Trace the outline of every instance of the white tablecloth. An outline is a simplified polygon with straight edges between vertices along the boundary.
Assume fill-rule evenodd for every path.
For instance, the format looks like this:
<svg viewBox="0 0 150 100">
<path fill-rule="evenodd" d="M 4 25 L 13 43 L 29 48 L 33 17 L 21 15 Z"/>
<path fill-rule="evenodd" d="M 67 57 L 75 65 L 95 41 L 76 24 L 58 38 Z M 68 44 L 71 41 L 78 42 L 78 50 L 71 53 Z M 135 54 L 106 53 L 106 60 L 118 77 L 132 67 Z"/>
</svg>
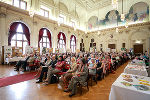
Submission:
<svg viewBox="0 0 150 100">
<path fill-rule="evenodd" d="M 146 69 L 146 64 L 145 66 L 143 65 L 135 65 L 129 64 L 125 67 L 124 72 L 124 73 L 137 75 L 144 76 L 148 76 L 148 73 Z"/>
<path fill-rule="evenodd" d="M 141 80 L 139 79 L 149 81 L 149 85 L 150 83 L 150 78 L 148 77 L 135 75 L 129 74 L 127 75 L 131 75 L 131 76 L 133 80 L 133 82 L 128 82 L 128 83 L 134 84 L 133 85 L 131 86 L 126 86 L 121 83 L 122 82 L 126 82 L 128 81 L 123 80 L 124 78 L 123 79 L 122 75 L 126 75 L 126 73 L 122 73 L 112 85 L 109 97 L 109 100 L 150 100 L 150 90 L 147 91 L 139 90 L 138 90 L 133 86 L 134 85 L 141 85 L 138 83 L 142 81 L 138 81 Z M 150 89 L 150 86 L 144 85 L 146 86 Z M 133 77 L 135 76 L 139 77 L 137 78 Z"/>
<path fill-rule="evenodd" d="M 8 64 L 11 62 L 18 62 L 20 60 L 25 60 L 25 58 L 23 57 L 15 57 L 11 58 L 6 58 L 5 62 Z"/>
</svg>

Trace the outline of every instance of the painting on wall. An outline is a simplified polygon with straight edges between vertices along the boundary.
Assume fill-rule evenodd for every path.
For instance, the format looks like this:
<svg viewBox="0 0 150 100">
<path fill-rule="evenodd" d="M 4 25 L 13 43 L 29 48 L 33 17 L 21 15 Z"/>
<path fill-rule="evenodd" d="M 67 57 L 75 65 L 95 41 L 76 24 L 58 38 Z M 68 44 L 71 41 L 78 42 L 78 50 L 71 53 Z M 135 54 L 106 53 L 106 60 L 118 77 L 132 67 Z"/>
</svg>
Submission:
<svg viewBox="0 0 150 100">
<path fill-rule="evenodd" d="M 109 11 L 106 15 L 104 20 L 102 21 L 106 24 L 103 25 L 110 26 L 117 26 L 117 23 L 120 22 L 121 22 L 120 16 L 118 11 L 116 10 L 111 10 L 113 11 Z"/>
<path fill-rule="evenodd" d="M 110 26 L 108 27 L 115 26 L 116 25 L 117 27 L 117 23 L 121 22 L 120 16 L 118 11 L 116 10 L 112 10 L 110 11 L 106 14 L 105 19 L 99 20 L 98 21 L 98 17 L 94 16 L 91 17 L 88 21 L 88 29 L 90 30 L 95 28 L 104 27 Z"/>
<path fill-rule="evenodd" d="M 125 15 L 125 20 L 123 21 L 121 21 L 121 14 L 118 14 L 120 13 L 116 10 L 112 10 L 108 12 L 105 16 L 105 19 L 99 19 L 98 17 L 94 16 L 91 17 L 88 21 L 88 29 L 91 30 L 97 28 L 101 28 L 114 27 L 118 25 L 125 25 L 126 23 L 131 24 L 129 23 L 144 22 L 148 22 L 149 20 L 149 8 L 148 4 L 147 4 L 143 2 L 139 2 L 137 3 L 132 6 L 131 7 L 128 13 L 126 14 Z"/>
<path fill-rule="evenodd" d="M 142 22 L 146 22 L 149 21 L 149 8 L 148 4 L 147 4 L 143 2 L 139 2 L 139 3 L 134 4 L 130 9 L 128 14 L 126 14 L 126 21 L 130 22 L 128 23 L 133 22 L 140 22 L 138 21 Z"/>
<path fill-rule="evenodd" d="M 92 16 L 88 21 L 88 29 L 96 28 L 98 25 L 98 17 L 94 16 Z"/>
<path fill-rule="evenodd" d="M 117 10 L 113 10 L 111 11 L 110 11 L 106 14 L 105 19 L 101 20 L 98 20 L 98 17 L 94 16 L 91 17 L 88 21 L 88 28 L 89 30 L 95 28 L 108 26 L 112 26 L 117 25 L 117 21 L 120 22 L 121 21 L 119 13 Z"/>
</svg>

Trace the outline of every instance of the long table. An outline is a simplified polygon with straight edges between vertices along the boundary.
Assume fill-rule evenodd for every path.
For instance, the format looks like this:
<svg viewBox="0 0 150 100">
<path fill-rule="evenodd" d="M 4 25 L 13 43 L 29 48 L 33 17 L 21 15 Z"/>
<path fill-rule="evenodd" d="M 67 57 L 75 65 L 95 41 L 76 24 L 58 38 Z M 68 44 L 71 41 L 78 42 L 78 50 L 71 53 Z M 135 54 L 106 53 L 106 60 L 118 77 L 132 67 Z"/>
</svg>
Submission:
<svg viewBox="0 0 150 100">
<path fill-rule="evenodd" d="M 142 64 L 143 65 L 137 64 L 130 64 L 130 63 L 125 67 L 124 72 L 124 73 L 137 75 L 144 76 L 148 76 L 148 73 L 146 69 L 146 65 Z"/>
<path fill-rule="evenodd" d="M 148 77 L 143 76 L 135 75 L 130 74 L 122 73 L 112 85 L 109 97 L 109 100 L 150 100 L 150 78 Z"/>
<path fill-rule="evenodd" d="M 12 62 L 18 62 L 20 60 L 25 60 L 25 58 L 23 57 L 15 57 L 11 58 L 6 58 L 5 62 L 8 64 Z"/>
</svg>

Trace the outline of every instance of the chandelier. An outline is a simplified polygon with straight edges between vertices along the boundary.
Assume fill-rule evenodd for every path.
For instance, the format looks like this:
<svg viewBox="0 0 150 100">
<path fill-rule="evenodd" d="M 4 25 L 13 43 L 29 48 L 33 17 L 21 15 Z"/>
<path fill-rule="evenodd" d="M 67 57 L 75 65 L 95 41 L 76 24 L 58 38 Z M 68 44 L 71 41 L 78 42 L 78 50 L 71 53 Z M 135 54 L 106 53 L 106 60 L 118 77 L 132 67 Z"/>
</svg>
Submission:
<svg viewBox="0 0 150 100">
<path fill-rule="evenodd" d="M 58 16 L 57 23 L 59 27 L 61 23 L 59 18 Z M 58 6 L 59 14 L 60 16 L 60 0 L 59 1 L 59 6 L 58 4 L 59 8 Z"/>
<path fill-rule="evenodd" d="M 76 17 L 76 3 L 75 5 L 75 19 Z M 76 31 L 76 24 L 74 24 L 74 31 Z"/>
<path fill-rule="evenodd" d="M 112 0 L 112 6 L 114 9 L 118 9 L 118 0 Z"/>
<path fill-rule="evenodd" d="M 121 21 L 124 21 L 125 19 L 125 14 L 121 14 Z"/>
<path fill-rule="evenodd" d="M 121 21 L 124 21 L 125 19 L 125 14 L 123 12 L 123 0 L 122 1 L 122 12 L 121 17 Z"/>
</svg>

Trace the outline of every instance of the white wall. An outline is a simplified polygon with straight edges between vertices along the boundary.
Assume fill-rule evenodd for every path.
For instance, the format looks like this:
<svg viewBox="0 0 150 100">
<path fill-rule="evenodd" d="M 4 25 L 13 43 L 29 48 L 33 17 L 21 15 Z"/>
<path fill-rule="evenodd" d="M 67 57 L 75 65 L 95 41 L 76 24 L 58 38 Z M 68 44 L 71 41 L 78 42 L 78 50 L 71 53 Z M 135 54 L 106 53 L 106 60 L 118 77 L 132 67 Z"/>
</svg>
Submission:
<svg viewBox="0 0 150 100">
<path fill-rule="evenodd" d="M 122 43 L 126 43 L 126 47 L 129 51 L 130 48 L 133 48 L 133 46 L 138 39 L 139 42 L 140 40 L 143 45 L 143 51 L 148 50 L 150 44 L 149 40 L 150 34 L 150 23 L 148 22 L 149 23 L 141 24 L 136 24 L 131 26 L 133 27 L 129 26 L 128 28 L 123 27 L 125 28 L 119 28 L 119 32 L 117 33 L 115 29 L 116 28 L 109 29 L 102 31 L 90 32 L 92 33 L 87 34 L 88 38 L 85 38 L 87 43 L 85 49 L 86 47 L 86 51 L 89 51 L 90 43 L 90 42 L 93 37 L 96 43 L 96 45 L 98 52 L 100 49 L 100 44 L 103 44 L 103 49 L 105 52 L 108 47 L 108 44 L 116 44 L 116 47 L 117 51 L 120 51 L 122 47 Z M 110 37 L 110 35 L 113 35 L 113 38 Z"/>
</svg>

